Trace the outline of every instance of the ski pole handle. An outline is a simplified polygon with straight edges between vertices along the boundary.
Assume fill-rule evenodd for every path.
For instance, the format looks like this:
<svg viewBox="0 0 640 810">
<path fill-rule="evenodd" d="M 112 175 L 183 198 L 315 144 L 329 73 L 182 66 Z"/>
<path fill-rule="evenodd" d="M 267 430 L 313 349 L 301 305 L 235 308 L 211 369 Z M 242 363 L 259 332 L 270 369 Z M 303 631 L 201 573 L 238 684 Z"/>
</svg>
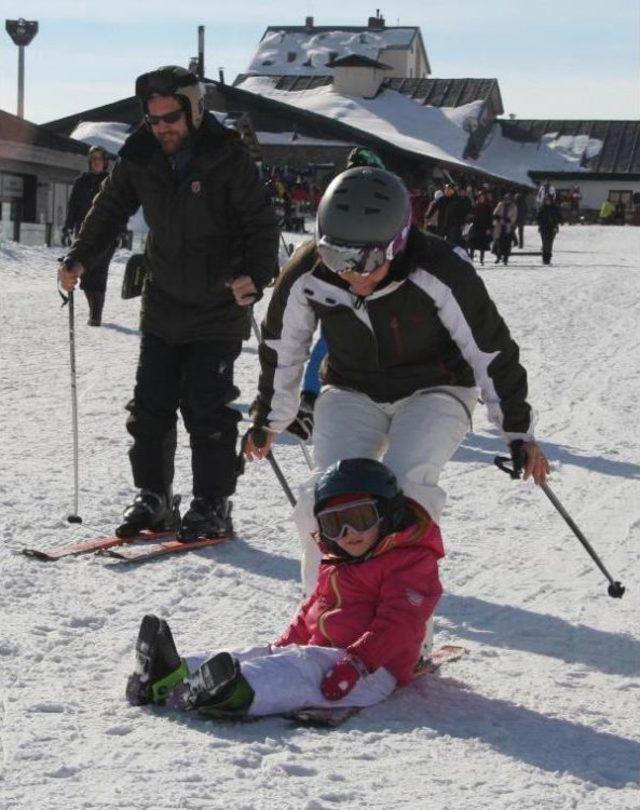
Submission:
<svg viewBox="0 0 640 810">
<path fill-rule="evenodd" d="M 502 471 L 508 474 L 514 480 L 520 479 L 520 473 L 511 466 L 511 459 L 507 457 L 503 456 L 494 456 L 494 464 Z"/>
<path fill-rule="evenodd" d="M 292 507 L 296 507 L 296 499 L 284 475 L 271 450 L 270 449 L 266 456 L 284 492 Z M 267 432 L 262 428 L 252 428 L 252 439 L 256 447 L 265 447 L 267 440 Z"/>
</svg>

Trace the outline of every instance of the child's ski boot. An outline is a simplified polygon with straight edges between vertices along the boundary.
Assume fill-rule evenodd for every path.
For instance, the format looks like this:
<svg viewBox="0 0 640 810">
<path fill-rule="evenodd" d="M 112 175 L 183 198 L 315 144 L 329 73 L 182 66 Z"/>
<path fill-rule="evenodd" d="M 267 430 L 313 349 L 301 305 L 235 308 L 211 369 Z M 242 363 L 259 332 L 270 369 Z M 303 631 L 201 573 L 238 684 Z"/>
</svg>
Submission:
<svg viewBox="0 0 640 810">
<path fill-rule="evenodd" d="M 167 622 L 153 615 L 146 615 L 142 620 L 136 644 L 136 665 L 134 673 L 128 677 L 126 692 L 127 700 L 133 705 L 144 705 L 149 703 L 162 704 L 170 690 L 182 681 L 188 674 L 187 666 L 179 656 Z"/>
<path fill-rule="evenodd" d="M 168 700 L 168 706 L 183 711 L 195 710 L 202 714 L 221 717 L 243 714 L 250 705 L 254 697 L 253 690 L 241 672 L 239 662 L 226 652 L 222 652 L 207 661 L 195 672 L 190 675 L 180 684 L 174 688 Z"/>
</svg>

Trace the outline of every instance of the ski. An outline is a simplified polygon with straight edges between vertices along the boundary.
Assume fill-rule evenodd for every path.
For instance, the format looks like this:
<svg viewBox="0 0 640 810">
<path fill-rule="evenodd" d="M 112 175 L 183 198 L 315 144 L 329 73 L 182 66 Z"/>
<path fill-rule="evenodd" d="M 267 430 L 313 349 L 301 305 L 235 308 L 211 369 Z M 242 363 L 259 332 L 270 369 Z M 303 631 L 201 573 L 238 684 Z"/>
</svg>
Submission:
<svg viewBox="0 0 640 810">
<path fill-rule="evenodd" d="M 101 552 L 120 561 L 138 563 L 154 559 L 161 556 L 173 554 L 221 544 L 227 542 L 230 538 L 226 536 L 202 539 L 188 542 L 182 542 L 176 539 L 174 533 L 166 539 L 155 542 L 136 543 L 118 547 L 108 547 Z"/>
<path fill-rule="evenodd" d="M 137 535 L 123 538 L 115 536 L 110 536 L 49 547 L 44 549 L 28 548 L 22 549 L 22 553 L 26 556 L 44 561 L 55 561 L 68 556 L 74 556 L 94 552 L 102 551 L 138 541 L 145 540 L 160 540 L 175 537 L 175 532 L 166 531 L 164 532 L 143 532 Z"/>
<path fill-rule="evenodd" d="M 285 717 L 297 725 L 310 727 L 335 728 L 339 726 L 348 719 L 360 713 L 363 707 L 329 708 L 309 708 L 286 714 Z M 431 655 L 426 659 L 421 659 L 416 668 L 414 679 L 437 672 L 444 665 L 456 661 L 463 657 L 467 651 L 464 647 L 453 645 L 444 645 L 433 650 Z"/>
</svg>

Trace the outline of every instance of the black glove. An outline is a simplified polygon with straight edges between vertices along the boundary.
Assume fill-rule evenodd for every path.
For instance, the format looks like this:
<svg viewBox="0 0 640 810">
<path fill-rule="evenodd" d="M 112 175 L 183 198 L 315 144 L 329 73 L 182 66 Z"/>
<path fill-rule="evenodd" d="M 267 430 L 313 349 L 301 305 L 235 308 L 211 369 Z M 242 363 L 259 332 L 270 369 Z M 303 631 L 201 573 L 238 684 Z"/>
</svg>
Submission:
<svg viewBox="0 0 640 810">
<path fill-rule="evenodd" d="M 514 440 L 509 445 L 514 473 L 514 477 L 520 478 L 527 461 L 527 454 L 524 448 L 524 440 Z"/>
<path fill-rule="evenodd" d="M 307 441 L 312 435 L 314 424 L 314 408 L 317 395 L 313 392 L 307 391 L 303 391 L 300 398 L 299 410 L 295 419 L 286 429 L 288 432 L 300 437 L 303 441 Z"/>
</svg>

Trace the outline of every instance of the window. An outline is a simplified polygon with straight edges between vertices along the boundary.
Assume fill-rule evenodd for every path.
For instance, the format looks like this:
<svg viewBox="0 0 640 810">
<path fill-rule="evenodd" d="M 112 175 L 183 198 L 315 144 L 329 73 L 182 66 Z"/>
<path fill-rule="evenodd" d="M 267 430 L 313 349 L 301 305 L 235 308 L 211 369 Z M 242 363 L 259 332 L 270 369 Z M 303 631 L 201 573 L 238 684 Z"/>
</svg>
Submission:
<svg viewBox="0 0 640 810">
<path fill-rule="evenodd" d="M 287 62 L 290 63 L 294 62 L 296 58 L 296 53 L 291 51 L 290 50 L 287 54 Z"/>
<path fill-rule="evenodd" d="M 608 194 L 608 198 L 614 205 L 620 201 L 628 208 L 632 205 L 632 190 L 610 190 Z"/>
</svg>

